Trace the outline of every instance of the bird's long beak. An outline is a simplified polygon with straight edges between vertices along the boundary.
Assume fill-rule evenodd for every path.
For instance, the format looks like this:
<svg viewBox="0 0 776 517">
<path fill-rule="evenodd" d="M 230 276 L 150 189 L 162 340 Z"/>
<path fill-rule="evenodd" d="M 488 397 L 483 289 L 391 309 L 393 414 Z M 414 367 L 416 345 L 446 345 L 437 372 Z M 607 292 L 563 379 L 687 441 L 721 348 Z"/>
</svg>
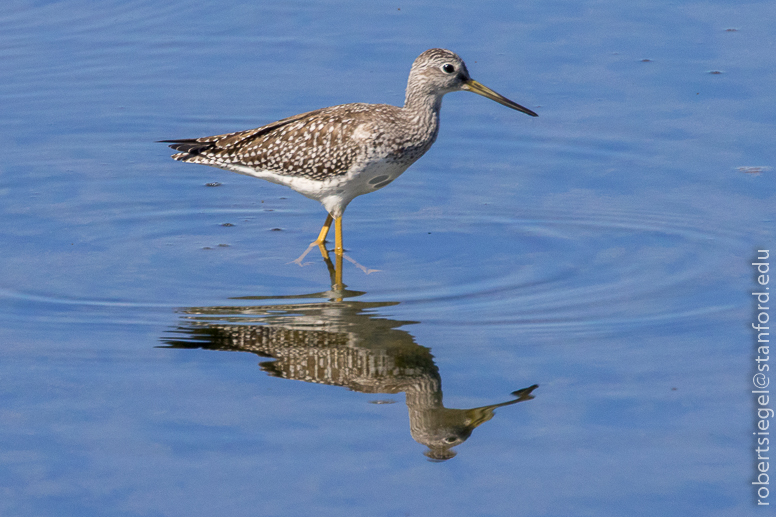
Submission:
<svg viewBox="0 0 776 517">
<path fill-rule="evenodd" d="M 472 79 L 468 79 L 463 85 L 463 89 L 478 94 L 495 101 L 501 104 L 534 117 L 539 116 L 534 112 L 504 97 L 496 92 L 476 81 Z"/>
</svg>

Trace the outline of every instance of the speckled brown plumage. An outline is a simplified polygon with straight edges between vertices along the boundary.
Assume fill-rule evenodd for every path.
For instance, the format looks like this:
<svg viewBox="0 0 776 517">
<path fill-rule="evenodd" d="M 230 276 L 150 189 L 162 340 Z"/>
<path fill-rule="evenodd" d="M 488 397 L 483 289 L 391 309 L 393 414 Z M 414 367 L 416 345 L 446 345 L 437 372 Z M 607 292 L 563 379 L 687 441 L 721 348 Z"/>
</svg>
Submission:
<svg viewBox="0 0 776 517">
<path fill-rule="evenodd" d="M 164 141 L 180 153 L 173 155 L 174 160 L 218 167 L 288 186 L 306 196 L 322 203 L 333 219 L 339 219 L 350 201 L 357 196 L 380 189 L 394 180 L 430 148 L 438 135 L 440 102 L 446 93 L 463 90 L 477 93 L 514 109 L 536 116 L 533 112 L 505 98 L 471 79 L 464 63 L 454 52 L 442 49 L 431 49 L 421 54 L 414 62 L 409 75 L 404 107 L 379 104 L 347 104 L 316 110 L 291 117 L 251 130 L 194 139 Z M 328 218 L 317 243 L 321 245 L 332 219 Z"/>
<path fill-rule="evenodd" d="M 378 156 L 389 162 L 409 165 L 423 154 L 432 144 L 436 134 L 433 126 L 419 131 L 408 123 L 402 109 L 394 106 L 354 103 L 325 108 L 287 118 L 256 129 L 177 142 L 169 146 L 181 152 L 172 156 L 175 160 L 217 166 L 241 165 L 273 172 L 281 176 L 298 177 L 319 181 L 346 174 L 357 162 Z M 354 132 L 369 132 L 369 139 L 354 137 Z"/>
</svg>

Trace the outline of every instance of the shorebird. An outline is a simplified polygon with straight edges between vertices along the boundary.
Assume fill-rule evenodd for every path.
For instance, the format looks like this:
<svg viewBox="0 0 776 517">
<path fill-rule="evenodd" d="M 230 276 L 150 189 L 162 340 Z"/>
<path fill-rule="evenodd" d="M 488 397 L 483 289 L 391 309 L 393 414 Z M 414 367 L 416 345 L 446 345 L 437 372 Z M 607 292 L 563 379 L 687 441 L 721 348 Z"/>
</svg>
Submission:
<svg viewBox="0 0 776 517">
<path fill-rule="evenodd" d="M 454 52 L 443 49 L 429 49 L 416 58 L 410 71 L 403 107 L 381 104 L 351 103 L 321 109 L 289 117 L 255 129 L 193 139 L 162 141 L 180 153 L 172 155 L 175 160 L 212 166 L 259 178 L 290 187 L 305 196 L 321 202 L 329 214 L 318 236 L 299 259 L 299 263 L 314 246 L 318 246 L 324 258 L 328 257 L 324 242 L 333 222 L 335 226 L 335 254 L 342 256 L 342 218 L 345 208 L 355 197 L 375 191 L 391 183 L 430 148 L 438 134 L 440 109 L 443 96 L 452 91 L 470 91 L 536 118 L 536 113 L 506 98 L 471 78 L 463 60 Z"/>
</svg>

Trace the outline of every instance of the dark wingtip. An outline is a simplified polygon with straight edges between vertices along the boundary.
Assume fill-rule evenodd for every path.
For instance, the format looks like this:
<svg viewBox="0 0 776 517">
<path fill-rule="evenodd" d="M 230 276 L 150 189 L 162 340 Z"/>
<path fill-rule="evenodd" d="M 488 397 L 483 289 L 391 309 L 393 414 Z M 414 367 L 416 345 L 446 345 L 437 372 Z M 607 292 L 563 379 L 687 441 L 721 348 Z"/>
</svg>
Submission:
<svg viewBox="0 0 776 517">
<path fill-rule="evenodd" d="M 179 140 L 161 140 L 156 142 L 169 144 L 168 147 L 177 151 L 194 155 L 201 153 L 204 150 L 212 147 L 212 143 L 204 143 L 194 139 L 183 139 Z"/>
</svg>

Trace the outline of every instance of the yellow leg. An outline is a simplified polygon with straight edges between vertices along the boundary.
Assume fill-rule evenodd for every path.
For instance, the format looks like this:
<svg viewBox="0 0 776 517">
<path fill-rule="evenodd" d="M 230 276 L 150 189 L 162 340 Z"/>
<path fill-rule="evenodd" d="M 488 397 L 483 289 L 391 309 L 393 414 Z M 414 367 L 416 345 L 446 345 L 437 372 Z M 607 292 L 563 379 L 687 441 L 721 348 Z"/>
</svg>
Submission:
<svg viewBox="0 0 776 517">
<path fill-rule="evenodd" d="M 317 244 L 318 247 L 324 259 L 328 259 L 328 252 L 325 246 L 325 241 L 333 221 L 333 217 L 328 213 L 326 220 L 321 230 L 317 239 L 310 245 Z"/>
<path fill-rule="evenodd" d="M 325 222 L 320 232 L 318 237 L 315 242 L 316 244 L 321 245 L 324 243 L 329 231 L 331 225 L 333 221 L 333 218 L 329 213 Z"/>
<path fill-rule="evenodd" d="M 329 214 L 325 222 L 320 231 L 318 238 L 310 244 L 303 254 L 295 260 L 293 262 L 301 266 L 303 260 L 313 247 L 318 246 L 319 249 L 324 259 L 329 259 L 328 252 L 325 247 L 325 241 L 334 218 Z"/>
<path fill-rule="evenodd" d="M 343 251 L 342 236 L 342 216 L 335 219 L 335 254 L 342 255 Z"/>
</svg>

